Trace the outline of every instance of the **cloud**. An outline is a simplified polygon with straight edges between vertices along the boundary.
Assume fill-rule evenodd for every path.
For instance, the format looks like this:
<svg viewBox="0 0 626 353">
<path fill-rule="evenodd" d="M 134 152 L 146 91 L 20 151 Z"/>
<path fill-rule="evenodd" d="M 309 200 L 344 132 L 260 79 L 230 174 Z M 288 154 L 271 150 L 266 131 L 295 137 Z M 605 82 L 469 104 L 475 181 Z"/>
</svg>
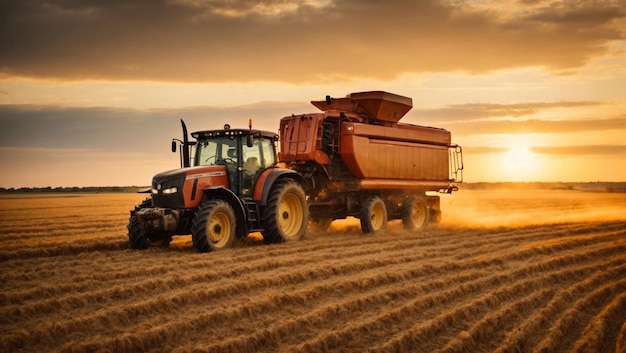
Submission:
<svg viewBox="0 0 626 353">
<path fill-rule="evenodd" d="M 168 153 L 171 138 L 179 138 L 181 134 L 180 119 L 185 120 L 189 131 L 221 129 L 226 122 L 235 127 L 247 127 L 248 119 L 253 119 L 253 128 L 277 132 L 280 119 L 286 115 L 314 112 L 314 108 L 307 102 L 296 103 L 267 101 L 248 105 L 225 107 L 204 106 L 170 109 L 137 109 L 98 107 L 67 107 L 43 105 L 0 105 L 0 147 L 52 148 L 74 150 L 88 149 L 92 151 L 139 151 L 149 153 Z M 447 107 L 440 111 L 443 116 L 456 116 L 456 121 L 440 121 L 433 125 L 446 128 L 453 133 L 453 137 L 490 134 L 553 133 L 567 133 L 618 130 L 626 130 L 626 116 L 601 119 L 559 120 L 518 119 L 496 120 L 490 119 L 463 121 L 463 119 L 488 117 L 501 114 L 528 114 L 536 110 L 597 104 L 593 102 L 543 102 L 508 105 L 494 104 L 470 104 Z M 478 149 L 479 153 L 497 153 L 501 150 Z M 438 117 L 432 114 L 428 117 Z"/>
<path fill-rule="evenodd" d="M 626 145 L 575 145 L 571 146 L 535 146 L 530 148 L 530 151 L 534 153 L 548 155 L 565 156 L 598 155 L 607 156 L 622 155 L 626 154 Z M 507 153 L 512 149 L 505 147 L 479 146 L 469 146 L 463 146 L 463 151 L 464 155 L 494 154 Z"/>
<path fill-rule="evenodd" d="M 179 138 L 181 134 L 180 119 L 184 119 L 190 131 L 220 129 L 228 122 L 234 127 L 242 127 L 247 128 L 249 119 L 253 119 L 253 128 L 277 132 L 280 118 L 293 113 L 302 113 L 303 108 L 311 105 L 299 103 L 260 102 L 255 104 L 232 107 L 191 107 L 176 109 L 131 109 L 100 107 L 66 107 L 43 105 L 0 105 L 0 147 L 26 147 L 33 148 L 80 149 L 119 151 L 142 151 L 162 154 L 165 149 L 169 150 L 169 143 L 172 137 Z M 304 111 L 313 111 L 312 106 Z"/>
<path fill-rule="evenodd" d="M 571 108 L 601 105 L 605 103 L 590 101 L 574 101 L 566 102 L 534 102 L 503 104 L 489 103 L 479 103 L 457 104 L 449 105 L 443 108 L 429 109 L 421 109 L 413 110 L 412 114 L 417 115 L 423 118 L 431 118 L 440 121 L 459 121 L 499 117 L 520 117 L 537 113 L 541 111 L 560 108 Z"/>
<path fill-rule="evenodd" d="M 554 155 L 604 155 L 602 156 L 622 155 L 626 155 L 626 145 L 579 145 L 577 146 L 544 146 L 532 147 L 531 151 L 535 153 Z"/>
<path fill-rule="evenodd" d="M 452 131 L 454 135 L 458 136 L 480 134 L 511 134 L 534 133 L 563 133 L 584 132 L 618 130 L 626 130 L 626 117 L 614 117 L 616 118 L 596 119 L 564 120 L 555 121 L 534 119 L 526 120 L 502 120 L 494 121 L 488 120 L 445 124 L 446 129 Z"/>
<path fill-rule="evenodd" d="M 463 148 L 463 152 L 465 155 L 486 154 L 493 154 L 504 153 L 509 152 L 509 148 L 498 147 L 484 146 L 464 146 Z"/>
<path fill-rule="evenodd" d="M 0 105 L 0 162 L 6 170 L 17 171 L 0 175 L 0 187 L 40 186 L 147 185 L 155 173 L 179 167 L 178 154 L 170 151 L 171 138 L 180 138 L 182 133 L 179 120 L 184 119 L 190 132 L 200 130 L 221 129 L 226 121 L 234 127 L 248 128 L 248 119 L 253 118 L 253 128 L 278 132 L 279 119 L 292 113 L 301 113 L 304 106 L 308 112 L 314 109 L 307 103 L 261 102 L 254 104 L 230 107 L 216 107 L 204 106 L 173 109 L 129 109 L 98 107 L 66 107 L 43 105 Z"/>
<path fill-rule="evenodd" d="M 469 1 L 389 1 L 365 0 L 318 1 L 272 0 L 259 1 L 191 0 L 167 0 L 159 2 L 34 0 L 30 1 L 5 1 L 0 4 L 2 27 L 0 31 L 1 74 L 64 80 L 91 79 L 206 82 L 280 81 L 298 83 L 363 77 L 387 80 L 408 72 L 436 72 L 461 70 L 474 73 L 514 67 L 540 66 L 559 71 L 579 68 L 595 57 L 608 54 L 610 42 L 626 38 L 626 11 L 618 2 L 583 0 L 566 5 L 559 1 L 535 2 L 533 6 L 484 2 L 482 6 L 475 6 Z"/>
<path fill-rule="evenodd" d="M 208 17 L 212 15 L 235 18 L 256 15 L 271 17 L 282 16 L 299 12 L 304 12 L 308 9 L 313 8 L 320 8 L 328 6 L 331 1 L 317 0 L 290 1 L 286 0 L 279 1 L 247 0 L 232 1 L 224 0 L 171 0 L 172 3 L 183 5 L 198 9 L 200 11 L 199 18 Z"/>
<path fill-rule="evenodd" d="M 127 151 L 112 151 L 91 149 L 43 148 L 17 147 L 0 147 L 0 161 L 5 168 L 14 172 L 0 174 L 0 187 L 91 186 L 130 185 L 148 185 L 153 175 L 161 171 L 177 168 L 179 164 L 177 155 L 169 153 L 155 153 L 155 151 L 147 151 L 140 153 L 133 150 Z"/>
</svg>

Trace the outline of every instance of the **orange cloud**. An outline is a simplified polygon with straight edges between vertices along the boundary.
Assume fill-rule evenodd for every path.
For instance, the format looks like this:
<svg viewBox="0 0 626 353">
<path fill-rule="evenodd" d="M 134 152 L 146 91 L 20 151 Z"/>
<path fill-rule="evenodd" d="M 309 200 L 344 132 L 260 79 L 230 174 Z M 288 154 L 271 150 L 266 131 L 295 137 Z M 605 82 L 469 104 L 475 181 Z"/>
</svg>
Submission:
<svg viewBox="0 0 626 353">
<path fill-rule="evenodd" d="M 403 73 L 454 71 L 481 72 L 514 67 L 539 66 L 558 71 L 576 69 L 598 56 L 608 54 L 611 41 L 626 39 L 626 9 L 615 1 L 582 0 L 577 2 L 545 1 L 503 8 L 499 3 L 483 2 L 481 6 L 466 2 L 426 0 L 422 1 L 390 0 L 297 1 L 293 0 L 238 1 L 174 0 L 159 2 L 34 0 L 1 2 L 0 9 L 3 27 L 0 32 L 1 74 L 67 80 L 91 79 L 208 82 L 279 81 L 298 83 L 364 77 L 379 79 L 392 79 Z"/>
<path fill-rule="evenodd" d="M 446 128 L 454 132 L 456 136 L 479 134 L 510 134 L 533 133 L 562 133 L 619 130 L 626 130 L 626 117 L 615 117 L 617 118 L 595 119 L 567 120 L 554 121 L 531 119 L 533 120 L 480 121 L 476 121 L 464 123 L 450 123 L 446 124 Z"/>
<path fill-rule="evenodd" d="M 562 108 L 571 108 L 593 106 L 605 104 L 601 102 L 587 101 L 567 101 L 563 102 L 531 102 L 506 104 L 488 103 L 453 104 L 442 108 L 432 109 L 416 109 L 411 114 L 425 118 L 435 119 L 439 121 L 443 120 L 447 121 L 490 118 L 497 117 L 520 117 L 551 109 Z"/>
<path fill-rule="evenodd" d="M 581 145 L 577 146 L 546 146 L 532 147 L 531 151 L 535 153 L 557 155 L 605 155 L 603 156 L 612 155 L 621 155 L 626 154 L 626 145 Z"/>
<path fill-rule="evenodd" d="M 610 156 L 626 154 L 626 145 L 569 145 L 567 146 L 540 146 L 530 147 L 531 152 L 540 154 L 549 155 L 568 156 L 597 155 Z M 510 152 L 510 148 L 486 146 L 473 146 L 463 146 L 463 153 L 467 156 L 483 154 L 491 154 L 506 153 Z"/>
<path fill-rule="evenodd" d="M 507 152 L 511 149 L 502 147 L 480 146 L 464 146 L 463 149 L 463 153 L 466 155 L 482 154 L 503 153 Z"/>
</svg>

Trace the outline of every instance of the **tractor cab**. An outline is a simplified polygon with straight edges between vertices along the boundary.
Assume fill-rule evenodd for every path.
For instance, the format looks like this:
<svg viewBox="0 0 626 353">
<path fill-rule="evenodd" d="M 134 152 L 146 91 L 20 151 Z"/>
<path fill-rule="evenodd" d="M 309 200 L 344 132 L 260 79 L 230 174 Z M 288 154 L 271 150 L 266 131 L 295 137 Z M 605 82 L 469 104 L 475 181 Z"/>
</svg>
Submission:
<svg viewBox="0 0 626 353">
<path fill-rule="evenodd" d="M 237 195 L 243 198 L 251 198 L 258 176 L 265 170 L 276 165 L 276 152 L 275 143 L 278 139 L 278 135 L 274 133 L 265 131 L 240 129 L 230 129 L 226 125 L 225 129 L 195 132 L 191 134 L 197 141 L 195 145 L 195 154 L 193 160 L 193 166 L 206 166 L 221 165 L 226 166 L 229 184 L 228 188 Z"/>
</svg>

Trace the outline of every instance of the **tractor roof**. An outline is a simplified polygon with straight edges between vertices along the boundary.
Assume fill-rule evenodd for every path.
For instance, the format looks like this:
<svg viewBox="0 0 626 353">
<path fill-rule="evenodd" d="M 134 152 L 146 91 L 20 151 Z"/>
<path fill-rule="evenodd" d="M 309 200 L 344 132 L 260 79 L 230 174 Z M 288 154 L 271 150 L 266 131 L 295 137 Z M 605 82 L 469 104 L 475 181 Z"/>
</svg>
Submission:
<svg viewBox="0 0 626 353">
<path fill-rule="evenodd" d="M 190 134 L 196 139 L 204 137 L 240 136 L 246 136 L 251 134 L 256 137 L 264 137 L 272 139 L 278 139 L 278 134 L 274 132 L 258 130 L 242 129 L 231 129 L 229 128 L 227 129 L 211 130 L 197 131 Z"/>
</svg>

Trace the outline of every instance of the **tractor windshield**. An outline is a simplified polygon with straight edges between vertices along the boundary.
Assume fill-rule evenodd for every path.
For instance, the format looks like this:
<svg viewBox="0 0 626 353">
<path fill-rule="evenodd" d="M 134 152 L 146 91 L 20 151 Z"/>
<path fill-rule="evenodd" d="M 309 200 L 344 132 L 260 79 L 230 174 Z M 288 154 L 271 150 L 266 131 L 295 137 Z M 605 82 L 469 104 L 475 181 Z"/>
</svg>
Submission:
<svg viewBox="0 0 626 353">
<path fill-rule="evenodd" d="M 260 170 L 263 170 L 275 164 L 275 155 L 274 146 L 272 140 L 265 138 L 254 138 L 253 146 L 249 147 L 244 144 L 243 149 L 243 156 L 244 168 L 246 172 L 253 174 Z"/>
<path fill-rule="evenodd" d="M 272 166 L 276 163 L 274 145 L 272 140 L 267 138 L 254 138 L 252 147 L 245 146 L 245 137 L 222 136 L 216 137 L 214 136 L 209 138 L 199 138 L 196 148 L 195 166 L 200 166 L 222 164 L 226 163 L 237 166 L 243 166 L 245 170 L 254 174 L 255 172 Z"/>
<path fill-rule="evenodd" d="M 211 137 L 213 138 L 200 139 L 197 144 L 195 164 L 197 166 L 221 164 L 225 162 L 234 164 L 238 164 L 237 155 L 237 150 L 238 138 L 230 137 Z"/>
</svg>

